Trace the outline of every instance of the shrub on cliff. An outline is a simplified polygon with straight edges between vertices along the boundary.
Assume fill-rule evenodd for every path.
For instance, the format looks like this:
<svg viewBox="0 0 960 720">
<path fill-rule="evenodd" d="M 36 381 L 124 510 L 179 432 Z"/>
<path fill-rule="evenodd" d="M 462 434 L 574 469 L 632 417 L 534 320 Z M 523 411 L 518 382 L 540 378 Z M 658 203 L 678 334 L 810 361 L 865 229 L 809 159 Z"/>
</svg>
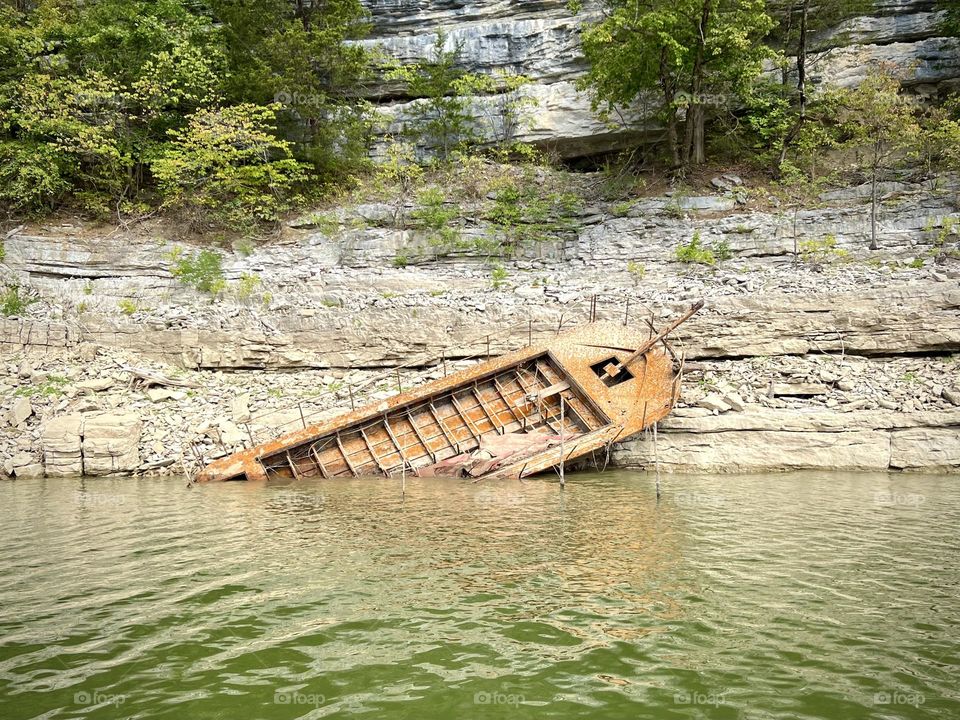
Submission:
<svg viewBox="0 0 960 720">
<path fill-rule="evenodd" d="M 151 164 L 151 169 L 158 182 L 166 206 L 180 210 L 195 224 L 212 222 L 234 230 L 248 230 L 260 222 L 278 220 L 281 214 L 303 200 L 300 190 L 309 177 L 307 166 L 294 159 L 290 143 L 274 135 L 277 105 L 265 107 L 245 104 L 216 110 L 201 111 L 190 117 L 187 128 L 170 132 L 172 140 Z"/>
<path fill-rule="evenodd" d="M 264 107 L 275 100 L 280 103 L 271 114 L 269 131 L 283 147 L 274 151 L 310 165 L 332 189 L 365 157 L 366 113 L 355 89 L 368 64 L 367 51 L 352 41 L 365 32 L 364 11 L 358 0 L 332 0 L 322 3 L 291 3 L 284 0 L 162 0 L 38 0 L 28 3 L 0 3 L 0 207 L 18 214 L 51 211 L 64 204 L 96 214 L 127 214 L 155 200 L 155 180 L 150 168 L 166 141 L 171 130 L 185 137 L 197 130 L 191 119 L 222 114 L 222 106 Z M 254 208 L 253 216 L 275 215 L 273 207 Z M 268 172 L 280 166 L 266 164 Z"/>
</svg>

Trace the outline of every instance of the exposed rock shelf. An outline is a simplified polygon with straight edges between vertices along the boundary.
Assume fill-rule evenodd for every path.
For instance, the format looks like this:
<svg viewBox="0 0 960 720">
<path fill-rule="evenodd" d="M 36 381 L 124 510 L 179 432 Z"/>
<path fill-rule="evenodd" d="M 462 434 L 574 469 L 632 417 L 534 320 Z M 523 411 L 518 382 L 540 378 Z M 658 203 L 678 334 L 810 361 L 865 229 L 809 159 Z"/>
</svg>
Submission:
<svg viewBox="0 0 960 720">
<path fill-rule="evenodd" d="M 576 89 L 575 82 L 585 69 L 579 43 L 579 25 L 600 15 L 594 4 L 588 2 L 576 17 L 563 0 L 548 0 L 532 3 L 521 0 L 505 0 L 460 3 L 443 0 L 394 1 L 368 0 L 365 4 L 371 13 L 374 34 L 363 44 L 381 47 L 386 55 L 406 63 L 429 57 L 440 31 L 446 34 L 446 50 L 461 47 L 460 64 L 472 73 L 504 71 L 526 75 L 532 82 L 523 90 L 536 104 L 516 139 L 547 144 L 563 155 L 573 157 L 624 147 L 639 132 L 660 132 L 653 124 L 640 122 L 633 128 L 610 128 L 591 113 L 589 95 Z M 960 75 L 960 57 L 954 40 L 936 36 L 940 14 L 929 0 L 896 0 L 877 2 L 871 15 L 854 18 L 814 40 L 820 46 L 832 48 L 812 69 L 811 82 L 858 86 L 870 68 L 885 63 L 897 68 L 919 94 L 932 94 L 938 85 L 954 83 Z M 373 96 L 389 99 L 379 107 L 389 121 L 384 133 L 396 136 L 411 113 L 411 103 L 391 100 L 399 89 L 387 81 L 370 89 Z M 478 116 L 497 114 L 496 103 L 481 97 L 474 100 Z"/>
<path fill-rule="evenodd" d="M 0 432 L 0 457 L 8 473 L 180 472 L 183 450 L 199 439 L 198 452 L 207 460 L 300 422 L 300 414 L 328 413 L 349 403 L 342 383 L 388 374 L 354 399 L 381 398 L 395 387 L 393 367 L 456 345 L 461 356 L 486 352 L 485 343 L 464 349 L 464 342 L 490 334 L 493 354 L 585 320 L 595 294 L 601 318 L 623 318 L 629 298 L 631 321 L 672 317 L 693 299 L 706 298 L 708 307 L 680 331 L 688 362 L 681 406 L 660 432 L 660 466 L 672 470 L 825 467 L 918 470 L 960 468 L 960 362 L 960 262 L 931 263 L 933 237 L 953 211 L 956 185 L 944 180 L 937 185 L 890 184 L 881 218 L 881 251 L 866 251 L 866 213 L 857 187 L 823 199 L 826 206 L 798 213 L 799 238 L 833 237 L 846 255 L 813 265 L 793 259 L 793 214 L 741 205 L 734 191 L 685 201 L 690 210 L 677 212 L 678 197 L 649 198 L 624 208 L 605 204 L 583 209 L 570 233 L 503 264 L 507 277 L 495 288 L 483 258 L 464 252 L 442 260 L 425 256 L 407 268 L 393 267 L 397 249 L 418 243 L 417 231 L 391 229 L 378 220 L 359 227 L 356 217 L 382 218 L 386 210 L 375 205 L 338 208 L 333 223 L 294 220 L 277 241 L 246 255 L 228 254 L 224 266 L 229 278 L 256 271 L 273 297 L 267 302 L 227 296 L 218 302 L 180 285 L 170 276 L 168 253 L 173 244 L 162 224 L 141 226 L 136 237 L 108 227 L 28 227 L 9 236 L 0 275 L 39 296 L 21 317 L 0 320 L 0 406 L 9 426 Z M 711 268 L 681 265 L 673 254 L 697 230 L 708 244 L 725 242 L 734 257 Z M 125 366 L 143 366 L 190 381 L 199 388 L 131 389 Z M 622 444 L 613 457 L 620 464 L 652 465 L 650 442 L 639 438 Z M 402 372 L 404 387 L 441 371 L 432 367 Z M 480 221 L 463 220 L 462 232 L 493 232 Z M 138 306 L 131 315 L 117 307 L 125 297 Z"/>
</svg>

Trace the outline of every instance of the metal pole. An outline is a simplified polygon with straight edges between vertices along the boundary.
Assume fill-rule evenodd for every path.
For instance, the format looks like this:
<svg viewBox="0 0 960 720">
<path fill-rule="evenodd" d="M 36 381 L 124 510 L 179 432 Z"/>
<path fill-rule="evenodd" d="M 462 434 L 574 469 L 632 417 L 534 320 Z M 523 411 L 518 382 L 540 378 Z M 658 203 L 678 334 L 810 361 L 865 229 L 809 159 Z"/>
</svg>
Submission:
<svg viewBox="0 0 960 720">
<path fill-rule="evenodd" d="M 396 375 L 398 388 L 398 392 L 402 392 L 401 378 L 400 373 L 400 369 L 396 367 Z"/>
<path fill-rule="evenodd" d="M 448 376 L 447 375 L 447 368 L 445 356 L 445 350 L 442 350 L 441 353 L 444 377 Z"/>
<path fill-rule="evenodd" d="M 656 478 L 655 482 L 656 490 L 656 498 L 659 503 L 661 496 L 660 473 L 659 459 L 657 445 L 657 430 L 658 424 L 656 421 L 653 425 L 653 436 L 655 460 L 655 464 Z"/>
<path fill-rule="evenodd" d="M 256 443 L 254 439 L 248 423 L 244 423 L 244 426 L 246 429 L 251 442 L 252 447 L 256 445 Z"/>
<path fill-rule="evenodd" d="M 348 389 L 351 407 L 352 410 L 355 410 L 354 398 L 353 393 L 352 386 L 348 384 Z"/>
<path fill-rule="evenodd" d="M 561 489 L 564 489 L 565 485 L 564 443 L 565 427 L 565 399 L 561 394 L 560 413 L 560 426 L 561 430 L 560 437 L 560 450 L 561 454 L 559 476 L 560 474 L 560 483 Z"/>
<path fill-rule="evenodd" d="M 302 403 L 297 402 L 299 403 L 297 404 L 301 419 L 304 428 L 308 427 L 307 426 L 307 424 L 305 420 L 305 416 L 302 407 Z"/>
<path fill-rule="evenodd" d="M 486 357 L 488 361 L 490 357 L 490 335 L 486 335 Z"/>
</svg>

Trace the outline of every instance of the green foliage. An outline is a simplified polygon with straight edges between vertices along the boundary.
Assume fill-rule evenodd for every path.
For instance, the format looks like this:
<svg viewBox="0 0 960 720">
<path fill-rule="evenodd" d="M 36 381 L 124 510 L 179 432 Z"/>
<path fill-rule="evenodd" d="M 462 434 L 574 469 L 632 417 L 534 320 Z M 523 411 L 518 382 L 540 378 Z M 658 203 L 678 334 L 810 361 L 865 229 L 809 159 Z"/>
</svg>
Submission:
<svg viewBox="0 0 960 720">
<path fill-rule="evenodd" d="M 251 273 L 242 273 L 234 289 L 236 296 L 239 300 L 246 300 L 252 297 L 261 285 L 260 277 Z"/>
<path fill-rule="evenodd" d="M 694 264 L 714 265 L 717 260 L 712 250 L 702 245 L 700 233 L 696 231 L 691 239 L 689 243 L 678 246 L 675 250 L 675 257 L 678 262 L 689 264 Z"/>
<path fill-rule="evenodd" d="M 273 221 L 303 199 L 297 188 L 309 178 L 305 165 L 293 158 L 290 143 L 273 135 L 277 106 L 241 105 L 212 111 L 202 111 L 190 117 L 186 128 L 171 132 L 172 141 L 150 165 L 168 206 L 184 210 L 198 223 L 209 218 L 226 227 L 237 230 L 249 229 L 258 222 Z"/>
<path fill-rule="evenodd" d="M 409 255 L 404 252 L 398 252 L 393 261 L 393 266 L 396 268 L 405 268 L 409 263 Z"/>
<path fill-rule="evenodd" d="M 493 289 L 501 289 L 506 283 L 509 276 L 507 270 L 502 265 L 498 264 L 493 266 L 491 273 L 491 285 Z"/>
<path fill-rule="evenodd" d="M 500 253 L 511 255 L 516 247 L 548 241 L 562 234 L 574 231 L 577 226 L 576 217 L 580 210 L 580 201 L 574 194 L 546 187 L 528 172 L 519 180 L 509 176 L 497 179 L 491 189 L 494 195 L 492 207 L 487 210 L 485 216 L 487 220 L 502 230 L 506 237 L 506 245 L 499 248 Z"/>
<path fill-rule="evenodd" d="M 771 54 L 761 40 L 774 24 L 760 0 L 604 0 L 602 19 L 586 26 L 582 36 L 584 51 L 590 66 L 580 86 L 592 92 L 595 108 L 603 108 L 608 118 L 619 107 L 652 102 L 666 128 L 669 160 L 676 165 L 699 164 L 705 162 L 705 133 L 708 116 L 720 115 L 735 105 L 740 95 L 759 73 L 762 61 Z M 682 137 L 678 126 L 678 110 L 683 110 L 685 127 Z"/>
<path fill-rule="evenodd" d="M 912 260 L 907 266 L 913 269 L 921 269 L 925 266 L 925 262 L 923 258 L 917 257 Z"/>
<path fill-rule="evenodd" d="M 727 261 L 733 257 L 733 253 L 725 239 L 712 244 L 712 250 L 717 261 L 720 262 Z"/>
<path fill-rule="evenodd" d="M 818 267 L 831 261 L 845 259 L 848 255 L 847 251 L 837 247 L 837 241 L 835 235 L 828 235 L 821 239 L 811 239 L 799 242 L 799 248 L 801 259 L 805 262 Z"/>
<path fill-rule="evenodd" d="M 242 257 L 248 257 L 253 254 L 255 248 L 252 242 L 248 238 L 243 238 L 234 243 L 234 250 Z"/>
<path fill-rule="evenodd" d="M 940 221 L 939 228 L 935 227 L 932 222 L 928 222 L 926 230 L 934 235 L 930 254 L 938 265 L 945 262 L 948 257 L 960 257 L 959 244 L 955 231 L 958 225 L 958 218 L 947 216 Z M 953 239 L 951 248 L 951 238 Z"/>
<path fill-rule="evenodd" d="M 184 284 L 190 286 L 199 291 L 215 296 L 223 292 L 226 288 L 226 281 L 223 274 L 221 255 L 214 251 L 204 249 L 194 254 L 185 254 L 181 248 L 177 247 L 171 251 L 169 258 L 171 262 L 170 273 Z"/>
<path fill-rule="evenodd" d="M 448 159 L 455 150 L 467 148 L 491 140 L 501 148 L 513 148 L 510 144 L 526 120 L 526 115 L 535 102 L 521 91 L 530 81 L 527 77 L 503 71 L 490 75 L 468 73 L 460 67 L 462 43 L 448 49 L 447 36 L 440 32 L 427 59 L 417 63 L 395 66 L 387 74 L 388 79 L 403 82 L 410 97 L 416 98 L 406 133 L 420 145 L 431 150 L 442 159 Z M 473 97 L 479 95 L 487 95 L 491 112 L 478 112 Z M 523 147 L 514 149 L 524 153 Z"/>
<path fill-rule="evenodd" d="M 960 0 L 938 0 L 937 5 L 938 9 L 945 11 L 945 16 L 942 24 L 940 30 L 944 33 L 954 37 L 960 36 Z"/>
<path fill-rule="evenodd" d="M 421 192 L 418 197 L 419 207 L 410 214 L 417 227 L 427 231 L 428 241 L 441 254 L 446 254 L 460 245 L 460 231 L 451 225 L 460 215 L 459 209 L 448 204 L 443 191 L 436 187 L 429 187 Z"/>
<path fill-rule="evenodd" d="M 0 296 L 0 314 L 7 317 L 22 315 L 29 305 L 36 300 L 21 294 L 18 285 L 13 285 L 7 287 Z"/>
<path fill-rule="evenodd" d="M 55 375 L 50 375 L 41 383 L 33 386 L 18 388 L 14 393 L 15 396 L 22 397 L 33 397 L 56 398 L 62 396 L 69 381 L 66 377 Z"/>
<path fill-rule="evenodd" d="M 462 50 L 462 44 L 445 50 L 446 36 L 440 32 L 427 60 L 394 68 L 388 75 L 389 79 L 405 83 L 408 94 L 419 99 L 414 108 L 413 122 L 409 127 L 409 134 L 422 144 L 434 148 L 441 158 L 447 158 L 454 149 L 472 144 L 479 140 L 477 121 L 469 104 L 468 96 L 478 81 L 478 77 L 468 73 L 458 66 L 458 59 Z"/>
<path fill-rule="evenodd" d="M 635 286 L 638 286 L 645 276 L 646 274 L 646 266 L 643 264 L 632 260 L 627 262 L 627 271 L 631 276 Z"/>
<path fill-rule="evenodd" d="M 118 308 L 124 315 L 131 316 L 140 310 L 139 305 L 133 300 L 125 298 L 118 301 Z"/>
<path fill-rule="evenodd" d="M 277 98 L 282 105 L 268 131 L 280 143 L 288 143 L 293 157 L 320 172 L 324 187 L 344 180 L 364 159 L 369 125 L 366 103 L 358 100 L 355 90 L 370 63 L 366 50 L 351 41 L 365 33 L 364 12 L 358 0 L 328 0 L 323 3 L 290 3 L 285 0 L 96 0 L 37 0 L 0 6 L 0 205 L 15 213 L 46 213 L 66 204 L 97 214 L 142 212 L 143 200 L 151 200 L 155 181 L 149 165 L 167 150 L 170 135 L 184 130 L 190 117 L 228 116 L 232 107 L 265 109 Z M 263 207 L 250 214 L 259 218 Z"/>
</svg>

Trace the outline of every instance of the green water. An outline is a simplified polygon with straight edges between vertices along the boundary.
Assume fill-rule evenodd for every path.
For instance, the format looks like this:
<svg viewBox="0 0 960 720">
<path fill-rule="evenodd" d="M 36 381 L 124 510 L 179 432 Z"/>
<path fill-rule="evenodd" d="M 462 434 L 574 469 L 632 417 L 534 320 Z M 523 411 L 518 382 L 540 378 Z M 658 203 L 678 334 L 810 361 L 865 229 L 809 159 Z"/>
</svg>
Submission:
<svg viewBox="0 0 960 720">
<path fill-rule="evenodd" d="M 647 474 L 571 475 L 565 492 L 548 482 L 473 484 L 447 480 L 411 480 L 402 499 L 398 481 L 332 481 L 283 485 L 227 484 L 185 489 L 183 480 L 26 480 L 0 484 L 0 718 L 766 718 L 958 718 L 960 707 L 960 477 L 822 474 L 666 477 L 659 506 Z"/>
</svg>

